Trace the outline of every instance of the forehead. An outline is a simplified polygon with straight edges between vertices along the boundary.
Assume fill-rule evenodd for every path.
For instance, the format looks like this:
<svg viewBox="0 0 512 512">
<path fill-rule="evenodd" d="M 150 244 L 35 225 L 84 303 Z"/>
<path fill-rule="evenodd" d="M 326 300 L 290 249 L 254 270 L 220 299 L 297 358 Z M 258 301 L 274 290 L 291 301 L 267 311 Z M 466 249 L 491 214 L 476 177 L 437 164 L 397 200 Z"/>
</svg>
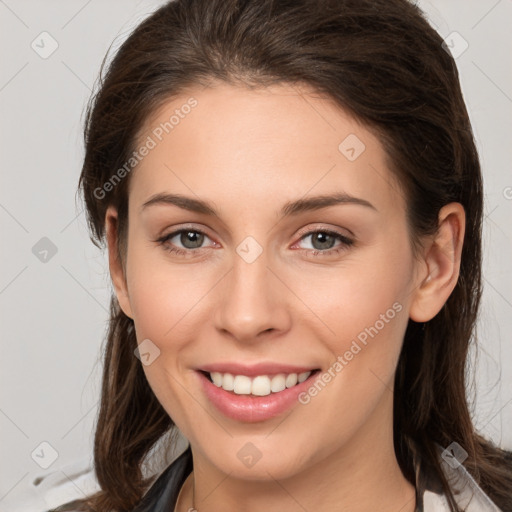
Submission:
<svg viewBox="0 0 512 512">
<path fill-rule="evenodd" d="M 149 116 L 140 134 L 136 150 L 144 145 L 151 146 L 132 173 L 130 187 L 130 203 L 142 204 L 151 194 L 171 191 L 208 198 L 219 204 L 254 199 L 246 203 L 247 207 L 262 206 L 310 195 L 342 192 L 366 199 L 384 210 L 404 207 L 402 192 L 388 167 L 385 151 L 376 136 L 360 122 L 337 105 L 333 100 L 304 87 L 283 84 L 257 89 L 253 89 L 225 84 L 219 84 L 213 87 L 194 87 L 164 103 Z"/>
</svg>

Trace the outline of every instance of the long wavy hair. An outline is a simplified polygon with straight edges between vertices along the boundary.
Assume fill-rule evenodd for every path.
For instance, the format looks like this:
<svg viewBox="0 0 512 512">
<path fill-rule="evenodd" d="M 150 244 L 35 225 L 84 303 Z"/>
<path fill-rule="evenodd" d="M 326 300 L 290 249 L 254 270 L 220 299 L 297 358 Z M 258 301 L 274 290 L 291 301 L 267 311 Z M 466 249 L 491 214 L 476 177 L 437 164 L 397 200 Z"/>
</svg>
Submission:
<svg viewBox="0 0 512 512">
<path fill-rule="evenodd" d="M 416 446 L 440 478 L 452 511 L 459 510 L 441 467 L 435 445 L 446 447 L 455 441 L 469 454 L 463 465 L 495 503 L 505 511 L 512 511 L 512 475 L 509 454 L 478 434 L 473 425 L 466 393 L 469 373 L 468 349 L 476 341 L 475 327 L 481 294 L 481 235 L 483 196 L 480 164 L 454 58 L 445 50 L 441 36 L 429 25 L 419 7 L 406 0 L 174 0 L 157 9 L 135 29 L 108 64 L 104 59 L 96 89 L 88 105 L 85 128 L 85 155 L 79 185 L 85 204 L 92 242 L 103 248 L 105 213 L 109 204 L 117 208 L 119 219 L 119 256 L 123 262 L 126 250 L 129 173 L 113 187 L 104 187 L 136 150 L 140 129 L 157 108 L 193 85 L 209 85 L 213 80 L 248 87 L 264 87 L 274 84 L 306 84 L 327 95 L 376 134 L 385 149 L 389 166 L 406 192 L 408 220 L 413 243 L 437 230 L 439 208 L 451 202 L 460 202 L 465 210 L 467 223 L 458 283 L 441 311 L 423 326 L 409 320 L 395 377 L 393 422 L 395 452 L 403 474 L 414 485 L 413 454 Z M 138 503 L 153 479 L 143 476 L 143 460 L 161 437 L 176 427 L 151 390 L 138 359 L 132 354 L 137 345 L 133 321 L 123 314 L 113 294 L 106 343 L 100 408 L 95 433 L 93 465 L 102 491 L 73 505 L 94 512 L 128 511 Z"/>
</svg>

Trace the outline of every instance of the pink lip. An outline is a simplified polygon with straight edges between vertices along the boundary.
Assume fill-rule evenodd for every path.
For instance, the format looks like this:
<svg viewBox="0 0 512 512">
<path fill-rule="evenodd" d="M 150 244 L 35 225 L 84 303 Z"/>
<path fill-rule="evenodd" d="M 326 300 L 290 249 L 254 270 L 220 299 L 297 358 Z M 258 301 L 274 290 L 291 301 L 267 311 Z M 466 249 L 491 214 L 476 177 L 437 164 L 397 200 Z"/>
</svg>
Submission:
<svg viewBox="0 0 512 512">
<path fill-rule="evenodd" d="M 211 372 L 230 373 L 233 375 L 243 375 L 251 377 L 262 375 L 272 376 L 281 373 L 287 374 L 294 373 L 301 373 L 314 370 L 314 367 L 298 366 L 269 362 L 265 363 L 259 363 L 251 365 L 245 365 L 237 363 L 222 362 L 220 363 L 214 363 L 202 366 L 196 369 L 211 373 Z"/>
<path fill-rule="evenodd" d="M 320 373 L 316 372 L 303 382 L 280 392 L 260 397 L 249 395 L 238 395 L 223 389 L 210 382 L 209 378 L 199 371 L 196 372 L 199 378 L 204 391 L 208 398 L 218 410 L 226 416 L 238 421 L 249 423 L 254 423 L 264 421 L 279 415 L 299 403 L 298 398 L 299 394 L 305 391 L 313 382 Z M 282 372 L 285 373 L 297 373 L 295 372 Z M 256 375 L 267 374 L 264 372 Z M 235 372 L 235 374 L 245 374 Z"/>
</svg>

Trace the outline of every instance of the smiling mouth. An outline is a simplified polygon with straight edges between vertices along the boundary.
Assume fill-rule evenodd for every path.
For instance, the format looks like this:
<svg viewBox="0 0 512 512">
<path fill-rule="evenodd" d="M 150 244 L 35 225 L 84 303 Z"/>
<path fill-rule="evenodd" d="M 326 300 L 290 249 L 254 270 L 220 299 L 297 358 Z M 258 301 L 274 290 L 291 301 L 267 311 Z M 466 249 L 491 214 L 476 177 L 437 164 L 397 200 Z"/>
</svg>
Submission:
<svg viewBox="0 0 512 512">
<path fill-rule="evenodd" d="M 281 373 L 270 375 L 259 375 L 252 377 L 244 375 L 236 375 L 229 373 L 200 371 L 213 385 L 233 394 L 238 395 L 261 396 L 267 396 L 271 394 L 275 394 L 298 385 L 316 375 L 321 369 L 314 369 L 314 370 L 298 373 Z"/>
</svg>

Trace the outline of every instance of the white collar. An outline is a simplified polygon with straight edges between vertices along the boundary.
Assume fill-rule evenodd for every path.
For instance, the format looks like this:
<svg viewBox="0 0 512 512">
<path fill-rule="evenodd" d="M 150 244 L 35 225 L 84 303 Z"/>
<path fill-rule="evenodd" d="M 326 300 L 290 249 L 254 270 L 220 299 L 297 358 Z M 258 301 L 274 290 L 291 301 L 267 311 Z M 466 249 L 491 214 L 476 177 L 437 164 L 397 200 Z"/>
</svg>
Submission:
<svg viewBox="0 0 512 512">
<path fill-rule="evenodd" d="M 446 476 L 452 490 L 456 502 L 459 507 L 466 512 L 502 512 L 476 482 L 463 465 L 456 462 L 448 463 L 441 455 L 444 451 L 440 445 L 437 446 L 441 468 Z M 423 512 L 450 512 L 448 502 L 445 494 L 438 494 L 430 490 L 425 490 L 423 494 Z"/>
</svg>

